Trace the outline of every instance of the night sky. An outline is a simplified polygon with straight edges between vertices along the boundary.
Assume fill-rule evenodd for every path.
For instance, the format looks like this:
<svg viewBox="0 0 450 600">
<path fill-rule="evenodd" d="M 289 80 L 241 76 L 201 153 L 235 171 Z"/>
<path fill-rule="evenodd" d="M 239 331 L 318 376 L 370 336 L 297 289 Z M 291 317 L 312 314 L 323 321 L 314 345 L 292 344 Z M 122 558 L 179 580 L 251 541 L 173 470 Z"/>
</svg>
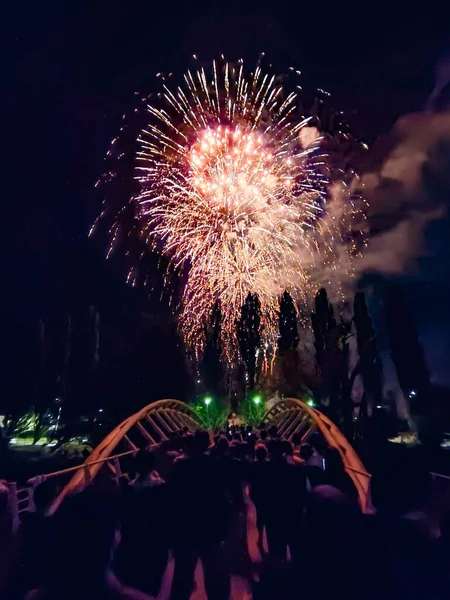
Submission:
<svg viewBox="0 0 450 600">
<path fill-rule="evenodd" d="M 327 3 L 206 2 L 97 1 L 83 2 L 40 2 L 10 3 L 2 20 L 2 130 L 5 152 L 2 203 L 2 353 L 2 395 L 8 394 L 25 375 L 39 319 L 63 322 L 69 312 L 82 324 L 91 304 L 99 309 L 103 328 L 101 353 L 108 353 L 115 374 L 127 363 L 127 377 L 136 372 L 135 382 L 130 383 L 130 397 L 138 395 L 137 403 L 180 392 L 184 384 L 173 373 L 183 361 L 172 327 L 166 327 L 168 308 L 125 286 L 125 274 L 118 260 L 105 261 L 103 240 L 87 238 L 88 231 L 100 208 L 101 197 L 93 187 L 103 168 L 104 155 L 121 122 L 121 115 L 132 107 L 135 90 L 154 90 L 157 71 L 184 71 L 194 52 L 207 61 L 223 52 L 230 60 L 241 58 L 252 64 L 262 50 L 281 70 L 295 64 L 308 80 L 332 93 L 333 102 L 338 108 L 356 110 L 355 121 L 367 142 L 389 131 L 399 115 L 422 109 L 433 86 L 435 63 L 450 52 L 450 15 L 422 9 L 397 10 L 377 4 L 361 4 L 353 10 L 345 3 Z M 405 273 L 406 288 L 429 356 L 436 367 L 438 380 L 450 383 L 445 360 L 450 357 L 449 276 L 447 243 L 449 227 L 444 221 L 429 231 L 430 255 L 418 263 L 415 274 Z M 137 354 L 141 353 L 135 371 L 129 369 Z M 439 309 L 439 292 L 444 300 Z"/>
</svg>

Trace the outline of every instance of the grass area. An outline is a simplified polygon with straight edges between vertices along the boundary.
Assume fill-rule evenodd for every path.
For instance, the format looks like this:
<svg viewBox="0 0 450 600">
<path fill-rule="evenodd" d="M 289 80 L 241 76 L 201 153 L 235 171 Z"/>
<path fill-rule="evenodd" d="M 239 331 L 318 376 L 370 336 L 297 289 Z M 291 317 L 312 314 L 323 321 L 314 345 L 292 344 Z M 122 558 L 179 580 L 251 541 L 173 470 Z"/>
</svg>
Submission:
<svg viewBox="0 0 450 600">
<path fill-rule="evenodd" d="M 56 441 L 49 438 L 45 437 L 40 438 L 35 444 L 33 437 L 19 437 L 17 438 L 11 438 L 10 445 L 17 447 L 24 446 L 29 446 L 40 447 L 44 446 L 49 447 L 56 445 Z"/>
</svg>

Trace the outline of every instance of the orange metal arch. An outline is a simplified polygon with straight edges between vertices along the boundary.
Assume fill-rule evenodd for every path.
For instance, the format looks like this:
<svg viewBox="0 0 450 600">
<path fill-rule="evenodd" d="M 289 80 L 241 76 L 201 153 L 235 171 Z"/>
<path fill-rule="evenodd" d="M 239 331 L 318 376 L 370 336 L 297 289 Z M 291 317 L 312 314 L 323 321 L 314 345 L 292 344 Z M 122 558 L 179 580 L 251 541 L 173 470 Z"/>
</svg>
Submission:
<svg viewBox="0 0 450 600">
<path fill-rule="evenodd" d="M 186 404 L 177 400 L 167 399 L 151 403 L 126 419 L 107 435 L 78 469 L 50 507 L 49 514 L 53 514 L 67 495 L 72 492 L 83 489 L 87 483 L 95 477 L 103 466 L 108 458 L 112 456 L 119 443 L 125 439 L 130 451 L 115 456 L 122 456 L 136 451 L 140 449 L 129 439 L 128 434 L 133 427 L 137 427 L 137 432 L 142 436 L 143 446 L 158 445 L 141 423 L 147 419 L 151 420 L 153 428 L 158 432 L 160 440 L 167 439 L 164 431 L 165 427 L 174 431 L 181 429 L 183 425 L 194 431 L 202 426 L 195 412 Z M 352 479 L 358 492 L 360 504 L 363 510 L 368 510 L 370 501 L 369 489 L 370 485 L 370 476 L 357 454 L 338 427 L 327 417 L 322 413 L 296 398 L 289 398 L 278 401 L 266 414 L 264 421 L 268 422 L 272 420 L 276 421 L 276 417 L 288 413 L 299 413 L 304 415 L 321 433 L 329 445 L 339 451 L 346 471 Z M 182 416 L 181 421 L 174 415 Z"/>
<path fill-rule="evenodd" d="M 339 428 L 323 413 L 300 400 L 295 398 L 287 398 L 278 402 L 270 409 L 266 415 L 265 420 L 270 421 L 274 416 L 283 414 L 286 411 L 298 411 L 304 413 L 311 420 L 330 446 L 338 450 L 344 465 L 345 470 L 351 478 L 358 492 L 359 500 L 362 510 L 366 511 L 370 509 L 370 481 L 371 475 L 368 473 L 358 455 Z"/>
<path fill-rule="evenodd" d="M 183 424 L 192 430 L 199 429 L 201 425 L 195 412 L 186 404 L 180 401 L 172 399 L 155 401 L 124 420 L 104 438 L 75 473 L 50 507 L 49 514 L 53 514 L 67 495 L 75 491 L 83 489 L 87 481 L 92 480 L 104 465 L 104 460 L 111 456 L 120 442 L 124 439 L 130 448 L 130 453 L 140 449 L 126 436 L 135 425 L 145 441 L 144 446 L 157 445 L 143 426 L 140 421 L 162 414 L 167 415 L 171 410 L 183 415 Z M 163 428 L 154 420 L 151 425 L 157 430 L 161 439 L 167 439 Z M 179 425 L 173 419 L 168 416 L 174 425 Z M 180 425 L 172 430 L 181 429 Z"/>
</svg>

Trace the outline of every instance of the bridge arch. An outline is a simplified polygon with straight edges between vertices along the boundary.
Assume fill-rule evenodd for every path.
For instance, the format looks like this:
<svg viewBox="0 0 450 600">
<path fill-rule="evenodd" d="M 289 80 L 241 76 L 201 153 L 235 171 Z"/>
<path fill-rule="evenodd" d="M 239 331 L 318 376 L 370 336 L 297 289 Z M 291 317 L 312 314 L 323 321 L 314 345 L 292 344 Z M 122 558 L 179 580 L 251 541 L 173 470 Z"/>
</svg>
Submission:
<svg viewBox="0 0 450 600">
<path fill-rule="evenodd" d="M 187 404 L 175 399 L 166 399 L 151 403 L 126 419 L 113 429 L 93 451 L 82 465 L 78 468 L 50 507 L 49 513 L 53 514 L 68 494 L 83 489 L 98 473 L 106 463 L 117 476 L 120 472 L 120 458 L 136 453 L 140 448 L 155 447 L 164 441 L 168 440 L 171 434 L 184 430 L 194 432 L 202 427 L 200 420 L 194 411 Z"/>
<path fill-rule="evenodd" d="M 359 500 L 362 510 L 370 510 L 370 481 L 371 475 L 367 471 L 358 455 L 339 428 L 325 415 L 320 411 L 301 400 L 294 398 L 286 398 L 277 402 L 265 415 L 264 422 L 267 426 L 276 424 L 280 437 L 290 441 L 296 432 L 302 435 L 302 442 L 306 442 L 309 436 L 315 431 L 320 432 L 329 446 L 338 450 L 346 471 L 351 478 L 358 493 Z"/>
<path fill-rule="evenodd" d="M 121 469 L 120 462 L 123 457 L 133 454 L 143 447 L 154 447 L 169 439 L 171 434 L 184 429 L 194 432 L 203 426 L 197 414 L 185 403 L 171 398 L 151 403 L 136 413 L 127 418 L 109 433 L 95 449 L 81 466 L 70 469 L 74 474 L 50 507 L 50 514 L 55 512 L 67 494 L 82 490 L 99 472 L 106 464 L 116 476 L 120 475 Z M 291 440 L 295 433 L 300 433 L 304 442 L 315 431 L 319 431 L 330 446 L 338 450 L 346 470 L 356 487 L 362 509 L 367 510 L 369 506 L 369 498 L 370 476 L 357 454 L 338 427 L 325 415 L 301 400 L 294 398 L 287 398 L 277 402 L 265 415 L 263 421 L 266 426 L 276 425 L 281 438 Z M 49 477 L 59 475 L 55 473 L 44 477 Z"/>
</svg>

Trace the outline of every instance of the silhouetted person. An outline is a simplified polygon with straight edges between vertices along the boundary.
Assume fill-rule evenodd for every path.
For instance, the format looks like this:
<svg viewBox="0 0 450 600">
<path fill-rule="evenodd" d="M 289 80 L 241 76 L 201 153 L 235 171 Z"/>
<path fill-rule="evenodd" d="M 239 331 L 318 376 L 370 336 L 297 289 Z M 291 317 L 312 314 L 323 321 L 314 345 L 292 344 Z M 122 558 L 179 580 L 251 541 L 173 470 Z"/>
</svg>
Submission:
<svg viewBox="0 0 450 600">
<path fill-rule="evenodd" d="M 287 546 L 295 545 L 300 534 L 302 516 L 306 492 L 306 479 L 303 467 L 287 463 L 283 455 L 285 447 L 281 440 L 274 439 L 269 442 L 269 452 L 270 460 L 267 470 L 267 499 L 266 530 L 269 549 L 270 554 L 279 559 L 287 559 Z"/>
<path fill-rule="evenodd" d="M 267 444 L 268 436 L 268 432 L 265 430 L 263 428 L 260 432 L 260 442 L 266 445 Z"/>
<path fill-rule="evenodd" d="M 291 441 L 292 441 L 293 451 L 293 455 L 299 458 L 300 460 L 300 450 L 302 442 L 302 434 L 299 432 L 297 432 L 293 434 Z"/>
<path fill-rule="evenodd" d="M 259 583 L 253 587 L 253 600 L 289 600 L 300 598 L 319 600 L 355 600 L 369 597 L 371 581 L 364 580 L 364 564 L 365 557 L 361 551 L 362 528 L 359 507 L 349 502 L 341 492 L 329 486 L 319 486 L 309 495 L 302 535 L 303 541 L 300 554 L 289 563 L 268 563 L 262 570 Z"/>
<path fill-rule="evenodd" d="M 169 539 L 167 509 L 168 497 L 167 486 L 154 468 L 154 456 L 150 451 L 142 450 L 136 455 L 135 466 L 137 477 L 131 486 L 124 490 L 121 517 L 122 522 L 121 541 L 116 556 L 115 569 L 122 582 L 157 597 L 168 560 L 169 548 Z"/>
<path fill-rule="evenodd" d="M 6 482 L 0 481 L 0 596 L 1 598 L 9 578 L 15 557 L 15 541 L 13 533 L 13 523 L 12 516 L 9 505 L 9 491 Z"/>
<path fill-rule="evenodd" d="M 288 528 L 288 544 L 290 548 L 292 558 L 297 558 L 301 549 L 302 541 L 302 534 L 303 516 L 306 499 L 307 489 L 306 467 L 293 453 L 293 445 L 286 440 L 283 444 L 284 455 L 287 463 L 287 473 L 289 494 L 287 500 L 287 511 L 290 515 L 290 524 Z"/>
<path fill-rule="evenodd" d="M 26 600 L 141 600 L 150 597 L 122 585 L 110 569 L 110 563 L 114 548 L 120 536 L 118 528 L 118 512 L 115 500 L 111 495 L 93 490 L 87 491 L 67 497 L 51 520 L 50 539 L 51 552 L 48 558 L 48 564 L 43 585 L 26 596 Z"/>
<path fill-rule="evenodd" d="M 431 477 L 426 466 L 414 450 L 409 450 L 397 457 L 393 456 L 386 460 L 374 471 L 371 483 L 372 501 L 377 511 L 376 515 L 366 517 L 366 537 L 369 543 L 369 559 L 378 575 L 374 582 L 381 598 L 396 598 L 400 595 L 414 600 L 424 598 L 438 599 L 449 597 L 448 574 L 439 554 L 441 550 L 439 541 L 427 515 L 431 488 Z"/>
<path fill-rule="evenodd" d="M 247 539 L 247 507 L 244 496 L 243 484 L 247 477 L 247 455 L 249 451 L 248 444 L 233 440 L 230 445 L 227 439 L 222 437 L 217 442 L 213 456 L 213 465 L 222 482 L 228 499 L 230 516 L 226 542 L 226 557 L 231 573 L 249 577 L 251 572 L 251 560 L 248 552 Z"/>
<path fill-rule="evenodd" d="M 278 430 L 276 425 L 271 425 L 268 430 L 268 437 L 272 440 L 277 440 L 279 439 Z"/>
<path fill-rule="evenodd" d="M 314 449 L 311 445 L 307 444 L 302 444 L 300 450 L 300 454 L 303 459 L 308 467 L 317 468 L 324 470 L 325 466 L 325 461 L 323 456 Z"/>
<path fill-rule="evenodd" d="M 299 451 L 299 456 L 303 461 L 306 469 L 306 473 L 307 477 L 310 487 L 314 488 L 316 486 L 322 484 L 326 481 L 322 467 L 324 460 L 319 468 L 315 463 L 311 464 L 311 460 L 314 456 L 314 451 L 312 447 L 308 444 L 302 444 Z"/>
<path fill-rule="evenodd" d="M 338 450 L 334 448 L 330 448 L 326 451 L 325 460 L 325 469 L 323 483 L 335 487 L 344 493 L 348 499 L 358 503 L 358 493 L 350 475 L 346 472 L 340 455 Z"/>
<path fill-rule="evenodd" d="M 299 453 L 300 456 L 305 463 L 306 464 L 309 459 L 313 456 L 313 451 L 312 447 L 308 444 L 305 443 L 300 446 Z"/>
<path fill-rule="evenodd" d="M 230 506 L 223 474 L 217 466 L 220 460 L 206 454 L 209 444 L 208 432 L 199 432 L 192 439 L 184 458 L 177 461 L 169 484 L 173 549 L 175 564 L 171 599 L 176 600 L 188 600 L 193 588 L 195 568 L 199 557 L 202 561 L 206 591 L 209 599 L 220 600 L 228 598 L 230 589 L 229 575 L 224 561 L 223 544 L 228 530 Z"/>
<path fill-rule="evenodd" d="M 304 544 L 301 557 L 296 566 L 304 571 L 302 579 L 307 578 L 303 587 L 305 596 L 321 599 L 332 598 L 349 600 L 370 597 L 371 582 L 367 577 L 363 522 L 361 512 L 358 505 L 350 500 L 342 491 L 327 485 L 319 485 L 310 493 L 307 504 L 304 528 Z"/>
<path fill-rule="evenodd" d="M 260 444 L 255 447 L 255 459 L 251 467 L 249 479 L 250 483 L 250 496 L 255 506 L 256 512 L 256 522 L 258 534 L 258 545 L 261 555 L 264 555 L 263 542 L 264 530 L 266 525 L 267 513 L 267 488 L 268 452 L 264 445 Z"/>
<path fill-rule="evenodd" d="M 19 544 L 19 570 L 16 576 L 18 583 L 23 591 L 35 588 L 42 584 L 45 570 L 45 563 L 50 549 L 48 545 L 49 541 L 49 528 L 50 518 L 45 514 L 56 494 L 54 486 L 50 479 L 40 484 L 34 489 L 33 498 L 35 512 L 28 512 L 23 514 L 18 534 Z"/>
<path fill-rule="evenodd" d="M 438 541 L 438 547 L 439 559 L 441 564 L 440 568 L 441 572 L 445 574 L 445 578 L 443 584 L 449 593 L 450 598 L 450 512 L 447 513 L 440 522 L 441 537 Z"/>
</svg>

